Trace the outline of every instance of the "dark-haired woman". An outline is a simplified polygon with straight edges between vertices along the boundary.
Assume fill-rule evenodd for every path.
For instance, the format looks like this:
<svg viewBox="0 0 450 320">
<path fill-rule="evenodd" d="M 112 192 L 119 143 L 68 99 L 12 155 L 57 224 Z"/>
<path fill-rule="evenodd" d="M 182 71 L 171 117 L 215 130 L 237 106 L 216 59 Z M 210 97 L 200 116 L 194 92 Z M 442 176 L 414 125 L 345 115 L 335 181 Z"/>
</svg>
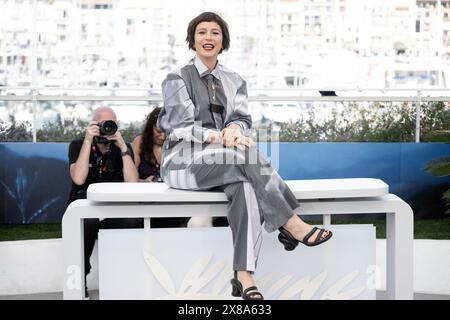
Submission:
<svg viewBox="0 0 450 320">
<path fill-rule="evenodd" d="M 232 232 L 234 249 L 233 266 L 235 272 L 232 281 L 232 294 L 246 299 L 261 300 L 263 296 L 255 285 L 253 277 L 261 244 L 262 223 L 268 232 L 280 231 L 279 238 L 287 250 L 293 250 L 300 242 L 311 247 L 329 240 L 333 233 L 324 229 L 314 228 L 299 218 L 300 205 L 288 187 L 267 161 L 261 157 L 254 147 L 254 143 L 248 135 L 252 122 L 247 109 L 247 94 L 246 83 L 239 75 L 219 64 L 218 55 L 229 48 L 230 38 L 227 23 L 215 13 L 204 12 L 192 20 L 188 27 L 186 39 L 190 48 L 197 54 L 188 64 L 168 74 L 162 85 L 164 105 L 159 117 L 159 126 L 168 136 L 163 146 L 161 173 L 165 182 L 173 188 L 195 190 L 222 189 L 229 199 L 228 220 Z"/>
<path fill-rule="evenodd" d="M 142 182 L 162 182 L 160 174 L 161 153 L 163 144 L 166 137 L 165 133 L 156 126 L 157 121 L 161 108 L 156 107 L 146 118 L 142 133 L 134 139 L 132 145 L 134 156 L 134 162 L 139 174 L 139 180 Z M 185 227 L 189 219 L 181 217 L 179 218 L 151 218 L 151 226 L 156 228 L 167 227 Z"/>
<path fill-rule="evenodd" d="M 139 178 L 141 181 L 152 182 L 156 182 L 160 181 L 160 168 L 161 152 L 162 146 L 166 137 L 165 133 L 156 127 L 157 120 L 161 109 L 157 106 L 146 118 L 142 133 L 135 138 L 132 145 L 135 157 L 134 161 L 139 173 Z"/>
</svg>

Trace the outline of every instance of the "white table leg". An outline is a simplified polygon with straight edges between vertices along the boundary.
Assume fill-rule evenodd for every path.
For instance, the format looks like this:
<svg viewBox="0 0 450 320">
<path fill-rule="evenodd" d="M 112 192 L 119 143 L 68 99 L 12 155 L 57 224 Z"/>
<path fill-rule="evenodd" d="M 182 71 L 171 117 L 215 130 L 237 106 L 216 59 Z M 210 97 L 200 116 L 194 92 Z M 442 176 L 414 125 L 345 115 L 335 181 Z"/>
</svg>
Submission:
<svg viewBox="0 0 450 320">
<path fill-rule="evenodd" d="M 411 209 L 404 201 L 399 201 L 397 207 L 396 213 L 386 213 L 386 247 L 387 253 L 386 264 L 386 287 L 388 299 L 395 299 L 410 300 L 414 299 L 413 292 L 413 213 Z"/>
<path fill-rule="evenodd" d="M 77 300 L 84 299 L 85 276 L 84 273 L 84 254 L 83 219 L 88 218 L 138 218 L 178 216 L 199 216 L 210 217 L 213 211 L 215 216 L 227 216 L 227 207 L 226 203 L 188 204 L 184 204 L 181 212 L 179 204 L 151 204 L 147 205 L 143 204 L 103 203 L 94 203 L 88 200 L 76 200 L 67 209 L 62 220 L 62 240 L 64 277 L 63 298 L 66 300 Z"/>
<path fill-rule="evenodd" d="M 386 234 L 387 248 L 386 259 L 387 263 L 386 270 L 386 286 L 388 299 L 413 299 L 413 212 L 409 205 L 396 195 L 389 194 L 381 197 L 354 199 L 342 199 L 331 201 L 303 201 L 302 206 L 303 210 L 302 214 L 317 214 L 323 212 L 329 212 L 333 214 L 366 214 L 386 212 L 387 226 Z"/>
<path fill-rule="evenodd" d="M 331 215 L 329 214 L 324 214 L 323 217 L 323 228 L 327 229 L 331 224 Z"/>
<path fill-rule="evenodd" d="M 81 209 L 87 210 L 84 208 L 80 208 L 72 204 L 66 211 L 62 220 L 62 244 L 63 252 L 64 280 L 63 295 L 64 299 L 75 300 L 84 299 L 85 276 L 84 275 L 84 242 L 83 231 L 84 229 L 83 220 L 79 215 L 77 211 Z M 76 200 L 80 202 L 85 200 Z"/>
</svg>

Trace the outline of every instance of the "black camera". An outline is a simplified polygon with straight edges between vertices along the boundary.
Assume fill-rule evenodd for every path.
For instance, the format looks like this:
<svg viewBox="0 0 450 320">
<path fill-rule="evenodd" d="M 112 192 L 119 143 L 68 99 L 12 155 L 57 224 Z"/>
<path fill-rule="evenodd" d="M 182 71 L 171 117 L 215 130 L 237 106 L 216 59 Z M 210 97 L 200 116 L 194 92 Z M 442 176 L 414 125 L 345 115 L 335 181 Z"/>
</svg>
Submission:
<svg viewBox="0 0 450 320">
<path fill-rule="evenodd" d="M 96 125 L 99 127 L 100 135 L 101 136 L 94 137 L 94 143 L 102 143 L 107 144 L 112 143 L 115 141 L 113 140 L 109 140 L 104 137 L 114 135 L 117 131 L 118 128 L 116 123 L 112 120 L 105 120 L 100 122 Z"/>
<path fill-rule="evenodd" d="M 116 132 L 118 128 L 117 124 L 112 120 L 106 120 L 98 123 L 98 124 L 100 131 L 100 136 L 107 136 L 114 135 Z"/>
</svg>

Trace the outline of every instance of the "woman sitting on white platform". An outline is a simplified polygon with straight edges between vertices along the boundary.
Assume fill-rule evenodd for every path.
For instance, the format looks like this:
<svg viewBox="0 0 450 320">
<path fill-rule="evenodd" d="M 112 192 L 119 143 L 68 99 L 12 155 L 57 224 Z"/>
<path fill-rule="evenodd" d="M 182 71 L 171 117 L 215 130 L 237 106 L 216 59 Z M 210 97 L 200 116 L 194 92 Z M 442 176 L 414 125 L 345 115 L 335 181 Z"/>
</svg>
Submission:
<svg viewBox="0 0 450 320">
<path fill-rule="evenodd" d="M 257 151 L 251 138 L 247 135 L 253 123 L 247 109 L 247 94 L 246 83 L 239 75 L 219 64 L 218 55 L 229 48 L 230 38 L 226 22 L 215 13 L 204 12 L 190 22 L 187 31 L 187 41 L 190 49 L 194 50 L 196 55 L 188 64 L 168 74 L 162 85 L 164 105 L 159 117 L 158 125 L 168 136 L 164 143 L 162 153 L 161 176 L 168 185 L 174 188 L 193 190 L 205 190 L 216 189 L 224 191 L 229 200 L 228 213 L 228 221 L 232 231 L 234 248 L 233 267 L 235 271 L 232 281 L 232 296 L 240 296 L 244 299 L 261 300 L 263 296 L 255 285 L 253 277 L 261 243 L 262 223 L 268 232 L 280 230 L 279 239 L 287 250 L 293 250 L 300 242 L 309 246 L 314 246 L 329 240 L 333 234 L 329 231 L 311 226 L 300 219 L 301 207 L 292 192 L 272 167 Z"/>
</svg>

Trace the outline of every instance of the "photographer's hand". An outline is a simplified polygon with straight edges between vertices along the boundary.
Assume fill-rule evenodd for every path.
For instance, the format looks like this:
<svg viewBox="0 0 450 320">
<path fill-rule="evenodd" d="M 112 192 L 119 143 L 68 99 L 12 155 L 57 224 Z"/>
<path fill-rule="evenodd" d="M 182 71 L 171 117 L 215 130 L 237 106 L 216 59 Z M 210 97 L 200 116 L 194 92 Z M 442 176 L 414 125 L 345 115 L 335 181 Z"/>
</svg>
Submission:
<svg viewBox="0 0 450 320">
<path fill-rule="evenodd" d="M 139 176 L 136 168 L 134 164 L 134 160 L 131 155 L 122 155 L 123 167 L 123 174 L 125 182 L 139 182 Z M 120 132 L 116 131 L 117 132 L 113 135 L 105 137 L 109 140 L 113 140 L 115 145 L 120 149 L 122 153 L 126 152 L 128 149 L 127 145 L 124 140 Z"/>
<path fill-rule="evenodd" d="M 114 141 L 114 143 L 121 151 L 122 152 L 126 152 L 127 150 L 127 146 L 120 132 L 118 130 L 114 135 L 108 136 L 107 135 L 106 139 Z"/>
<path fill-rule="evenodd" d="M 91 144 L 92 144 L 94 137 L 100 135 L 100 131 L 96 121 L 90 121 L 87 126 L 85 130 L 85 140 L 86 140 Z"/>
<path fill-rule="evenodd" d="M 85 132 L 85 137 L 78 156 L 76 162 L 70 165 L 70 174 L 73 182 L 77 185 L 83 185 L 86 181 L 88 175 L 89 169 L 89 160 L 92 144 L 95 136 L 99 136 L 100 132 L 96 121 L 90 121 L 86 127 Z"/>
</svg>

